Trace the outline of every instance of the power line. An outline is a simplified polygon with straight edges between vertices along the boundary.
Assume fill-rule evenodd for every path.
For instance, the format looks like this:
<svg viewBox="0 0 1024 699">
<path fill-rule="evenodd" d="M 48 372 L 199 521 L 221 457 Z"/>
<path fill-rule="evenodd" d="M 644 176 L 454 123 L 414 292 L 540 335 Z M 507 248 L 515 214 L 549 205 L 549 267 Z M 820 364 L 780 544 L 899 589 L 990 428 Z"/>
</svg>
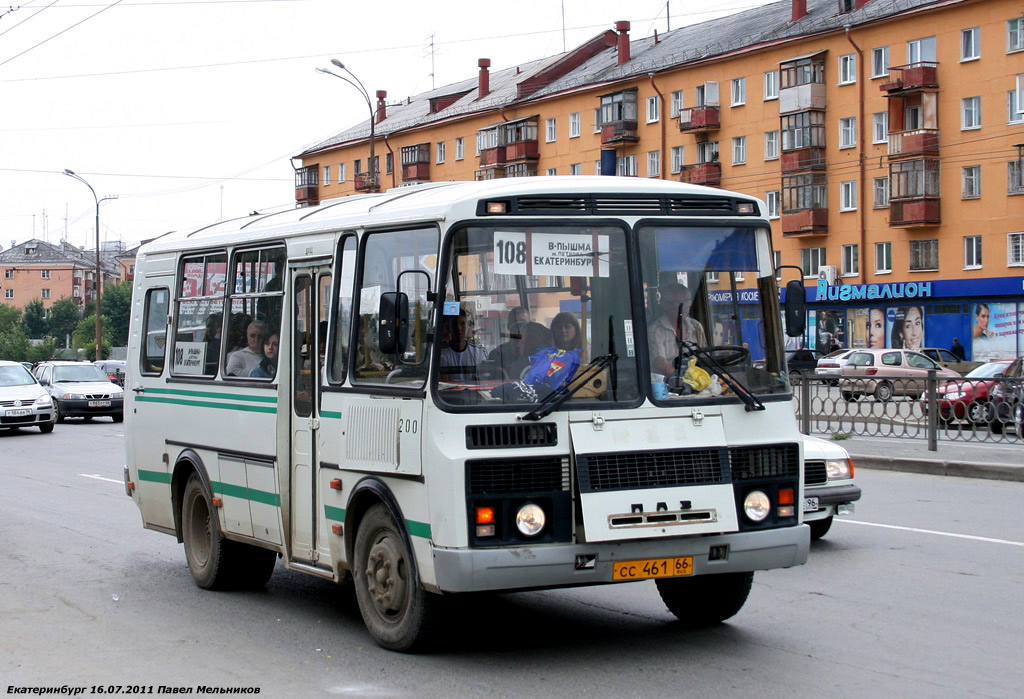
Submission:
<svg viewBox="0 0 1024 699">
<path fill-rule="evenodd" d="M 1 62 L 0 67 L 8 63 L 43 45 L 108 10 L 124 1 L 125 0 L 114 0 L 116 1 L 106 6 L 89 16 L 39 42 L 19 53 Z"/>
</svg>

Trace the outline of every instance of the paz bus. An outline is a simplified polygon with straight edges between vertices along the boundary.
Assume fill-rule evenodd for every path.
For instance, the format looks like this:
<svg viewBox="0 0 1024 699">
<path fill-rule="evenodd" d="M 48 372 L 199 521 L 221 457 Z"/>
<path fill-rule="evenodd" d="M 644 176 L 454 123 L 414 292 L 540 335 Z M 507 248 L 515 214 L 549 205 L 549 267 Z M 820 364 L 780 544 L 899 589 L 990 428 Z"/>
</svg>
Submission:
<svg viewBox="0 0 1024 699">
<path fill-rule="evenodd" d="M 803 294 L 790 293 L 781 308 L 764 203 L 743 194 L 670 182 L 610 177 L 541 177 L 416 185 L 167 234 L 139 249 L 133 297 L 126 388 L 126 489 L 141 511 L 144 527 L 177 537 L 197 585 L 214 590 L 263 587 L 281 557 L 285 568 L 353 586 L 363 620 L 378 645 L 405 652 L 425 644 L 442 596 L 653 580 L 668 610 L 690 627 L 718 623 L 741 610 L 756 571 L 803 564 L 809 552 L 809 527 L 802 525 L 802 451 L 784 359 L 784 333 L 802 333 Z"/>
</svg>

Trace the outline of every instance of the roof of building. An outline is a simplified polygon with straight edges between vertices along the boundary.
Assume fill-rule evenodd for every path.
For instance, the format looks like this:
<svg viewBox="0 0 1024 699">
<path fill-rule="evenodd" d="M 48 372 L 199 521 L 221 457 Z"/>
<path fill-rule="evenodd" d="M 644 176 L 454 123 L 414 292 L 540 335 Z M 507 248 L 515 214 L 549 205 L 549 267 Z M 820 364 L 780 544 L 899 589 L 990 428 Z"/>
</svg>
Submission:
<svg viewBox="0 0 1024 699">
<path fill-rule="evenodd" d="M 34 238 L 0 252 L 0 264 L 7 266 L 28 266 L 64 264 L 70 264 L 86 269 L 94 269 L 96 264 L 95 251 L 87 252 L 65 241 L 57 245 L 38 239 Z M 112 273 L 112 268 L 109 260 L 104 260 L 101 252 L 101 263 L 106 267 L 105 272 Z"/>
<path fill-rule="evenodd" d="M 578 62 L 564 60 L 614 32 L 604 32 L 571 51 L 506 69 L 491 71 L 489 76 L 490 92 L 480 100 L 477 76 L 410 97 L 398 104 L 387 104 L 387 118 L 375 125 L 375 136 L 379 137 L 461 116 L 513 106 L 568 91 L 609 84 L 678 68 L 733 53 L 837 31 L 844 28 L 873 23 L 892 16 L 940 5 L 958 4 L 967 0 L 871 0 L 861 8 L 850 12 L 840 12 L 837 0 L 807 0 L 807 14 L 796 22 L 792 21 L 792 0 L 781 1 L 661 34 L 630 41 L 630 61 L 620 66 L 614 40 L 606 48 Z M 299 158 L 369 137 L 370 125 L 367 120 L 306 149 Z M 465 93 L 443 109 L 430 113 L 431 100 Z M 523 95 L 519 85 L 530 83 L 528 94 Z M 562 61 L 566 71 L 550 69 Z M 799 52 L 808 53 L 805 46 Z"/>
</svg>

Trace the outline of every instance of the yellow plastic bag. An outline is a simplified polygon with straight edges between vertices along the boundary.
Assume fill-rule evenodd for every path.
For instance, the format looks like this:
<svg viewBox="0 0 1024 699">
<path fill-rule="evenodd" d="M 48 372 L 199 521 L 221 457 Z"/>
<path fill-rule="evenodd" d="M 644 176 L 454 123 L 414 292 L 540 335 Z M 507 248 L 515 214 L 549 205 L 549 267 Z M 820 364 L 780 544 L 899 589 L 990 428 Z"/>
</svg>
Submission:
<svg viewBox="0 0 1024 699">
<path fill-rule="evenodd" d="M 696 365 L 696 358 L 690 358 L 687 369 L 681 380 L 690 386 L 695 393 L 706 389 L 711 383 L 711 378 L 708 372 Z"/>
</svg>

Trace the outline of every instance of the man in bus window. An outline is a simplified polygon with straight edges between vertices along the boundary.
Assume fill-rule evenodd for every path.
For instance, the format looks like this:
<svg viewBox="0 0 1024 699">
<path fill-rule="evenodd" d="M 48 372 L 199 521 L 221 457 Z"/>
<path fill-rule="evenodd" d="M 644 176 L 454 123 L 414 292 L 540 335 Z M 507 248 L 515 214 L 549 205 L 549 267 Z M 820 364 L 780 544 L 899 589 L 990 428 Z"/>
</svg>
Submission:
<svg viewBox="0 0 1024 699">
<path fill-rule="evenodd" d="M 679 341 L 691 342 L 704 347 L 707 343 L 704 328 L 689 313 L 692 300 L 689 290 L 684 285 L 677 283 L 670 283 L 660 287 L 660 304 L 663 314 L 650 326 L 650 353 L 652 370 L 665 376 L 673 376 L 676 372 L 675 362 L 679 354 Z"/>
<path fill-rule="evenodd" d="M 266 323 L 260 320 L 250 322 L 246 330 L 246 346 L 229 354 L 227 361 L 227 376 L 250 376 L 251 372 L 262 362 L 262 349 L 263 339 L 266 333 Z"/>
<path fill-rule="evenodd" d="M 483 346 L 469 340 L 469 328 L 466 308 L 461 308 L 458 315 L 445 316 L 444 321 L 444 331 L 447 344 L 442 348 L 440 358 L 440 372 L 442 380 L 461 382 L 477 380 L 477 366 L 487 359 L 487 352 Z"/>
</svg>

